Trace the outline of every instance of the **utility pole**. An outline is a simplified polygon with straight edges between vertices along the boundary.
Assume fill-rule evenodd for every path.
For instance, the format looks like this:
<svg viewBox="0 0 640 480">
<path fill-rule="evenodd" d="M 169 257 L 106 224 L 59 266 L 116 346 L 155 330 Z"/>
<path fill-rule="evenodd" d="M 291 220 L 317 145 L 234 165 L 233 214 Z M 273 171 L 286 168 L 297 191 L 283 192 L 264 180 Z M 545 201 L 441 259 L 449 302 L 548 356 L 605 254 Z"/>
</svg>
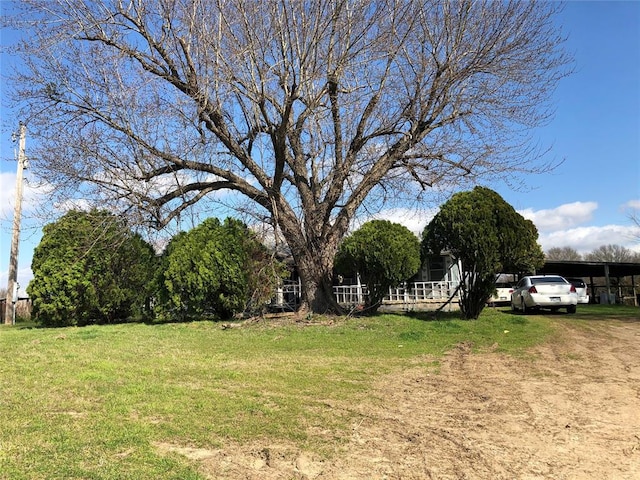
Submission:
<svg viewBox="0 0 640 480">
<path fill-rule="evenodd" d="M 26 126 L 20 121 L 19 134 L 18 160 L 16 183 L 16 194 L 14 210 L 12 237 L 9 266 L 8 281 L 5 305 L 5 311 L 4 324 L 11 325 L 15 323 L 16 304 L 18 297 L 17 291 L 18 289 L 17 278 L 19 242 L 23 189 L 23 170 L 25 167 L 25 150 Z"/>
</svg>

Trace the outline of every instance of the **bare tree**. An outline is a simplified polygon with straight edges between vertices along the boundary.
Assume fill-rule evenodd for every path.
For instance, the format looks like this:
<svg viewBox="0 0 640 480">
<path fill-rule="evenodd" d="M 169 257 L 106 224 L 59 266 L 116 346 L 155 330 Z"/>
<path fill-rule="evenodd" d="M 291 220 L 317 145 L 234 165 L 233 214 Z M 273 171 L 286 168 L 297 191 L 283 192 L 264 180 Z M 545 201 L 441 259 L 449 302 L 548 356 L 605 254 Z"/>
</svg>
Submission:
<svg viewBox="0 0 640 480">
<path fill-rule="evenodd" d="M 40 150 L 31 153 L 32 165 L 63 194 L 80 191 L 82 196 L 138 215 L 160 229 L 197 204 L 212 209 L 216 201 L 235 208 L 251 206 L 251 212 L 268 220 L 285 238 L 301 274 L 304 305 L 317 313 L 336 307 L 331 291 L 331 273 L 336 250 L 352 219 L 364 208 L 380 209 L 382 205 L 420 201 L 428 192 L 468 186 L 482 178 L 514 180 L 517 171 L 546 169 L 530 139 L 529 130 L 549 120 L 551 92 L 571 67 L 553 20 L 559 7 L 551 2 L 444 0 L 275 0 L 23 0 L 14 22 L 29 35 L 21 47 L 24 66 L 15 76 L 16 93 Z"/>
<path fill-rule="evenodd" d="M 635 212 L 631 213 L 629 217 L 631 221 L 635 227 L 635 233 L 633 233 L 634 238 L 640 242 L 640 212 Z"/>
<path fill-rule="evenodd" d="M 610 244 L 608 245 L 602 245 L 584 256 L 585 260 L 589 261 L 610 262 L 637 262 L 639 255 L 631 250 L 623 246 L 614 244 Z"/>
<path fill-rule="evenodd" d="M 582 261 L 582 255 L 578 251 L 571 247 L 566 246 L 564 247 L 553 247 L 548 250 L 545 254 L 545 259 L 553 261 Z"/>
</svg>

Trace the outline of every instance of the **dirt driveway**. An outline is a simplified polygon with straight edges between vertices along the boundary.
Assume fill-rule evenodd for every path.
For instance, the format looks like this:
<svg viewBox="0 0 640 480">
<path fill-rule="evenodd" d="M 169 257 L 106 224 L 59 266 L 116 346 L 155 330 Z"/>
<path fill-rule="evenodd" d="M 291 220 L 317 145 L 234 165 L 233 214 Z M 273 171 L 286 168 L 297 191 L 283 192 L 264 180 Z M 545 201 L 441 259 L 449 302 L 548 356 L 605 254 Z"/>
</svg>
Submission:
<svg viewBox="0 0 640 480">
<path fill-rule="evenodd" d="M 552 479 L 640 479 L 640 322 L 621 323 L 600 321 L 589 324 L 588 328 L 563 326 L 558 338 L 534 351 L 532 357 L 519 359 L 496 353 L 470 354 L 471 345 L 460 344 L 446 356 L 438 373 L 419 365 L 380 380 L 367 403 L 353 407 L 362 416 L 352 427 L 351 436 L 332 462 L 315 459 L 288 446 L 243 446 L 202 455 L 202 471 L 212 479 Z"/>
</svg>

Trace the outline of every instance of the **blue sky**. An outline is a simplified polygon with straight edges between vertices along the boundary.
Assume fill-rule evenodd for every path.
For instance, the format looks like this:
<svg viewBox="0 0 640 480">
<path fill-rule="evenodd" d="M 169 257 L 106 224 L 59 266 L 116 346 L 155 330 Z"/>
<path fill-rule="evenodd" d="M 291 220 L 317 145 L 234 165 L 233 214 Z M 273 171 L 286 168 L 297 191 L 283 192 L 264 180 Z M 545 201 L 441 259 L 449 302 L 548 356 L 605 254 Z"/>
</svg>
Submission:
<svg viewBox="0 0 640 480">
<path fill-rule="evenodd" d="M 585 254 L 603 244 L 616 244 L 640 251 L 639 235 L 629 217 L 632 212 L 640 213 L 640 2 L 569 2 L 561 16 L 556 20 L 568 37 L 567 48 L 575 57 L 575 72 L 561 83 L 555 94 L 556 115 L 548 125 L 536 131 L 536 137 L 542 145 L 551 145 L 550 158 L 563 159 L 563 163 L 551 173 L 523 177 L 527 188 L 516 192 L 502 185 L 491 185 L 524 216 L 534 221 L 540 233 L 539 241 L 544 250 L 559 246 L 570 246 Z M 9 260 L 16 168 L 11 132 L 17 130 L 18 122 L 5 107 L 5 91 L 0 89 L 1 108 L 0 113 L 0 266 L 0 289 L 6 285 Z M 18 282 L 25 288 L 31 276 L 30 267 L 33 250 L 40 240 L 42 220 L 34 218 L 32 207 L 34 197 L 26 184 L 20 248 Z M 414 231 L 420 231 L 429 219 L 429 213 L 417 217 L 396 210 L 383 212 L 380 217 L 400 219 Z M 3 75 L 13 60 L 3 54 L 0 66 Z M 29 139 L 27 135 L 26 149 L 28 157 Z M 27 183 L 31 173 L 26 171 Z M 0 41 L 6 42 L 6 33 Z"/>
<path fill-rule="evenodd" d="M 541 234 L 540 241 L 544 247 L 568 245 L 587 252 L 604 243 L 622 244 L 631 248 L 634 244 L 618 226 L 631 227 L 628 216 L 633 205 L 640 213 L 640 2 L 575 2 L 568 4 L 560 21 L 569 36 L 568 49 L 574 53 L 576 61 L 575 73 L 561 84 L 556 93 L 557 109 L 554 121 L 541 132 L 541 139 L 552 143 L 554 156 L 565 159 L 564 164 L 554 172 L 541 178 L 533 177 L 527 182 L 533 190 L 528 195 L 505 191 L 500 192 L 513 206 L 535 222 Z"/>
</svg>

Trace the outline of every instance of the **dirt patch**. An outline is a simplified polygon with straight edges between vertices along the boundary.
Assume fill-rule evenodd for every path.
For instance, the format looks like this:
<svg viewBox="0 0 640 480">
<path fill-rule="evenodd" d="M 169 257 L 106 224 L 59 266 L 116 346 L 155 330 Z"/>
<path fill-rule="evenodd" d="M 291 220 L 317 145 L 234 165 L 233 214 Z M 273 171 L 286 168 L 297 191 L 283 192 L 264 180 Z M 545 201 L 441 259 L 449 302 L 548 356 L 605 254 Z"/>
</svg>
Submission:
<svg viewBox="0 0 640 480">
<path fill-rule="evenodd" d="M 598 323 L 587 329 L 564 326 L 558 339 L 534 350 L 532 358 L 520 359 L 496 353 L 471 354 L 472 344 L 460 344 L 445 356 L 437 373 L 428 365 L 432 358 L 407 370 L 379 379 L 367 402 L 354 407 L 360 417 L 353 424 L 351 434 L 331 460 L 320 459 L 291 445 L 246 445 L 205 452 L 180 451 L 177 446 L 164 448 L 201 461 L 201 472 L 213 479 L 523 479 L 640 479 L 640 323 Z"/>
</svg>

